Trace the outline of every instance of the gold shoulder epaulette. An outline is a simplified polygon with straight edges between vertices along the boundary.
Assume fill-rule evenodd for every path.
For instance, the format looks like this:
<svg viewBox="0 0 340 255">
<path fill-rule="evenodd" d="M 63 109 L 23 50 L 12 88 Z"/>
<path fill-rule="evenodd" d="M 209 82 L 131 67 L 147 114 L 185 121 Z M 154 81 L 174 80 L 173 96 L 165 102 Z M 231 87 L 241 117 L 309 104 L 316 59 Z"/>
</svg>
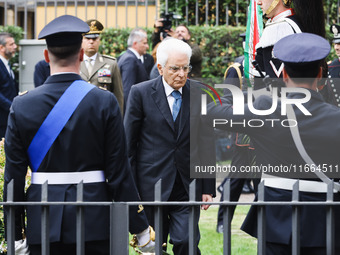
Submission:
<svg viewBox="0 0 340 255">
<path fill-rule="evenodd" d="M 112 56 L 106 55 L 101 55 L 104 57 L 109 59 L 116 60 L 116 58 Z"/>
<path fill-rule="evenodd" d="M 21 92 L 19 92 L 19 96 L 20 96 L 24 95 L 28 93 L 28 90 Z"/>
</svg>

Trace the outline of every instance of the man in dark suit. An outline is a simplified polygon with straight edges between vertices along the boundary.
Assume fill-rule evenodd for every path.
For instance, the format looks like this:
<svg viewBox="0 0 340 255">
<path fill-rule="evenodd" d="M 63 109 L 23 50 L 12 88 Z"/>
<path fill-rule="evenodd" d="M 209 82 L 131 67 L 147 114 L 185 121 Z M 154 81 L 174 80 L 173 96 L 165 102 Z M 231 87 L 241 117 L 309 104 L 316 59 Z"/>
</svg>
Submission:
<svg viewBox="0 0 340 255">
<path fill-rule="evenodd" d="M 45 60 L 41 60 L 35 65 L 34 78 L 34 86 L 37 87 L 43 84 L 50 75 L 50 65 Z"/>
<path fill-rule="evenodd" d="M 245 103 L 243 114 L 234 114 L 233 110 L 239 106 L 231 97 L 224 97 L 222 106 L 208 105 L 208 115 L 214 119 L 226 119 L 230 122 L 245 123 L 232 126 L 228 125 L 217 125 L 228 129 L 245 133 L 249 135 L 256 149 L 256 156 L 257 170 L 263 170 L 262 177 L 265 185 L 264 194 L 265 201 L 292 201 L 292 193 L 293 185 L 299 179 L 299 201 L 311 201 L 315 202 L 327 200 L 327 186 L 326 182 L 333 178 L 338 182 L 340 173 L 334 173 L 334 166 L 339 166 L 340 160 L 337 149 L 340 145 L 340 137 L 336 134 L 340 133 L 340 108 L 323 101 L 322 96 L 317 91 L 318 83 L 322 76 L 322 63 L 329 53 L 330 46 L 327 40 L 314 34 L 306 33 L 297 33 L 283 38 L 274 45 L 273 55 L 284 63 L 283 77 L 286 87 L 281 89 L 281 95 L 286 95 L 287 100 L 281 99 L 272 113 L 261 115 L 255 113 L 250 109 L 267 110 L 272 106 L 274 99 L 263 94 L 254 100 L 252 107 Z M 267 205 L 265 209 L 266 254 L 273 255 L 281 254 L 286 255 L 292 254 L 292 207 L 287 205 Z M 301 254 L 317 255 L 326 253 L 326 205 L 320 205 L 304 206 L 299 206 L 300 210 L 299 227 Z M 253 236 L 257 237 L 257 206 L 252 206 L 242 227 L 245 231 Z M 333 227 L 335 231 L 335 241 L 340 239 L 340 220 L 336 217 Z M 314 173 L 318 166 L 328 176 L 321 178 Z M 340 201 L 340 194 L 334 190 L 334 201 Z M 340 209 L 337 205 L 334 209 L 334 215 L 339 215 Z M 340 245 L 336 243 L 336 250 L 335 254 L 339 254 Z M 280 110 L 286 105 L 287 113 Z M 254 120 L 261 125 L 252 126 Z M 325 135 L 324 129 L 328 129 Z M 295 142 L 300 139 L 301 143 Z M 303 147 L 305 153 L 301 152 Z M 273 124 L 270 120 L 275 120 Z M 295 135 L 299 134 L 299 139 Z"/>
<path fill-rule="evenodd" d="M 10 66 L 9 60 L 13 57 L 16 51 L 17 46 L 12 35 L 3 31 L 0 35 L 0 139 L 4 137 L 5 135 L 7 125 L 7 121 L 10 107 L 14 97 L 18 94 L 18 85 L 15 79 L 14 74 Z"/>
<path fill-rule="evenodd" d="M 147 53 L 143 55 L 143 61 L 142 61 L 148 75 L 150 75 L 150 73 L 155 63 L 154 62 L 154 58 L 149 54 Z"/>
<path fill-rule="evenodd" d="M 162 201 L 188 201 L 189 184 L 193 179 L 190 172 L 193 162 L 197 165 L 204 164 L 215 165 L 214 141 L 210 138 L 213 133 L 213 129 L 203 130 L 200 124 L 200 106 L 190 101 L 191 93 L 198 84 L 186 79 L 191 68 L 189 64 L 191 49 L 189 45 L 178 39 L 171 39 L 162 41 L 157 51 L 157 63 L 161 75 L 156 79 L 137 84 L 131 88 L 124 120 L 124 124 L 127 136 L 128 152 L 138 190 L 142 200 L 147 201 L 154 201 L 154 185 L 162 178 Z M 183 206 L 171 206 L 163 208 L 163 240 L 166 241 L 170 233 L 170 241 L 173 245 L 174 254 L 188 254 L 188 235 L 189 207 Z M 197 179 L 197 199 L 205 201 L 212 201 L 212 197 L 215 193 L 215 179 Z M 153 207 L 146 207 L 146 211 L 150 224 L 153 225 Z M 199 142 L 205 146 L 196 146 L 192 144 L 193 151 L 190 151 L 190 142 Z M 198 246 L 199 235 L 195 239 Z M 198 218 L 196 218 L 197 227 L 198 229 Z M 210 206 L 203 206 L 204 210 Z"/>
<path fill-rule="evenodd" d="M 124 104 L 124 99 L 123 92 L 122 81 L 120 73 L 116 59 L 114 57 L 100 54 L 98 52 L 100 44 L 100 36 L 104 28 L 102 24 L 98 20 L 94 19 L 91 19 L 86 21 L 90 28 L 90 31 L 84 35 L 83 40 L 82 46 L 84 49 L 84 60 L 81 64 L 80 69 L 80 74 L 83 79 L 88 82 L 99 87 L 103 87 L 113 93 L 116 97 L 120 107 L 122 115 L 123 114 Z"/>
<path fill-rule="evenodd" d="M 119 57 L 118 65 L 120 69 L 123 84 L 124 100 L 124 104 L 126 104 L 129 93 L 132 85 L 145 81 L 149 79 L 149 75 L 146 70 L 142 62 L 143 55 L 145 54 L 149 47 L 148 44 L 146 32 L 141 30 L 140 28 L 131 31 L 128 41 L 128 49 L 123 55 Z"/>
<path fill-rule="evenodd" d="M 39 35 L 38 39 L 46 39 L 47 49 L 44 53 L 46 62 L 50 63 L 51 75 L 42 86 L 15 98 L 11 108 L 5 142 L 6 158 L 4 196 L 6 202 L 8 183 L 14 179 L 14 201 L 41 201 L 42 184 L 48 181 L 48 201 L 75 201 L 77 194 L 77 184 L 82 180 L 84 187 L 83 201 L 140 201 L 132 176 L 128 159 L 122 118 L 117 101 L 113 94 L 83 81 L 79 74 L 80 63 L 83 59 L 82 34 L 89 31 L 88 24 L 73 16 L 65 15 L 55 19 L 45 26 Z M 76 206 L 51 206 L 49 236 L 51 254 L 76 254 Z M 110 208 L 103 206 L 92 206 L 84 208 L 85 254 L 109 254 L 110 218 Z M 27 206 L 27 240 L 32 255 L 41 254 L 41 206 Z M 146 238 L 147 243 L 151 239 L 145 214 L 142 207 L 132 206 L 130 210 L 130 233 L 136 233 L 139 241 Z M 16 207 L 15 236 L 16 240 L 22 239 L 22 229 L 26 228 L 21 219 L 25 219 L 24 207 Z M 28 165 L 32 168 L 31 184 L 25 195 L 25 181 Z M 68 116 L 60 126 L 63 116 Z M 52 119 L 59 119 L 58 123 Z M 83 97 L 78 98 L 82 93 Z"/>
</svg>

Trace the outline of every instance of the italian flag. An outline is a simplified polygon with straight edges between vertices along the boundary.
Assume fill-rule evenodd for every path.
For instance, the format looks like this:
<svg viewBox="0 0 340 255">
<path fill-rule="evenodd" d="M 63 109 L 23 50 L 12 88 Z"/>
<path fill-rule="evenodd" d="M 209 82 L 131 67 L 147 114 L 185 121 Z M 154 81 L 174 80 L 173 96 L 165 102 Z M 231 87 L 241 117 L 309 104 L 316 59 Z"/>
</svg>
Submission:
<svg viewBox="0 0 340 255">
<path fill-rule="evenodd" d="M 246 32 L 245 46 L 244 53 L 245 57 L 244 64 L 244 74 L 247 81 L 251 80 L 253 77 L 253 73 L 252 69 L 253 69 L 252 61 L 255 60 L 255 51 L 256 53 L 255 47 L 259 40 L 262 33 L 263 28 L 262 11 L 260 7 L 256 4 L 256 0 L 250 0 L 250 3 L 248 9 L 247 25 Z"/>
</svg>

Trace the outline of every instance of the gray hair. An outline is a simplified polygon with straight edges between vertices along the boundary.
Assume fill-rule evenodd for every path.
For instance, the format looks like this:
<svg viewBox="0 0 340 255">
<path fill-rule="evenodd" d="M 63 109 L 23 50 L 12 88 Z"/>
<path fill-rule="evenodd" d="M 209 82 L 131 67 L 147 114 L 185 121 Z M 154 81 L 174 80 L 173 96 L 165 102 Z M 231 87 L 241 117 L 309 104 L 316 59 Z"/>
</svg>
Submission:
<svg viewBox="0 0 340 255">
<path fill-rule="evenodd" d="M 134 42 L 138 42 L 145 38 L 147 38 L 146 30 L 145 32 L 144 30 L 140 28 L 136 28 L 132 30 L 129 36 L 127 43 L 128 47 L 132 47 L 132 46 Z"/>
<path fill-rule="evenodd" d="M 186 54 L 188 57 L 189 62 L 192 54 L 192 50 L 190 46 L 188 44 L 181 40 L 173 38 L 168 38 L 170 39 L 165 38 L 159 45 L 157 49 L 156 58 L 157 56 L 157 64 L 159 64 L 164 67 L 171 53 L 176 52 Z"/>
<path fill-rule="evenodd" d="M 5 46 L 6 44 L 6 39 L 9 38 L 14 38 L 12 34 L 5 32 L 1 32 L 0 35 L 0 45 L 1 45 Z"/>
</svg>

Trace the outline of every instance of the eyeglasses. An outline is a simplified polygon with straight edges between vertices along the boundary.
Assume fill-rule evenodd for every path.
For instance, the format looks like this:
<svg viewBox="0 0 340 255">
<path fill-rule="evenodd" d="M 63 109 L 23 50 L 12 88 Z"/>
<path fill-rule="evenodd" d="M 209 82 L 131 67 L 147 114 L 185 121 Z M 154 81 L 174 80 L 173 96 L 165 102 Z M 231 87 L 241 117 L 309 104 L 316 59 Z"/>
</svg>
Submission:
<svg viewBox="0 0 340 255">
<path fill-rule="evenodd" d="M 169 66 L 167 67 L 171 72 L 176 73 L 180 71 L 182 69 L 184 73 L 187 73 L 191 71 L 192 70 L 192 66 L 191 65 L 187 65 L 185 66 L 180 67 L 176 66 Z"/>
</svg>

